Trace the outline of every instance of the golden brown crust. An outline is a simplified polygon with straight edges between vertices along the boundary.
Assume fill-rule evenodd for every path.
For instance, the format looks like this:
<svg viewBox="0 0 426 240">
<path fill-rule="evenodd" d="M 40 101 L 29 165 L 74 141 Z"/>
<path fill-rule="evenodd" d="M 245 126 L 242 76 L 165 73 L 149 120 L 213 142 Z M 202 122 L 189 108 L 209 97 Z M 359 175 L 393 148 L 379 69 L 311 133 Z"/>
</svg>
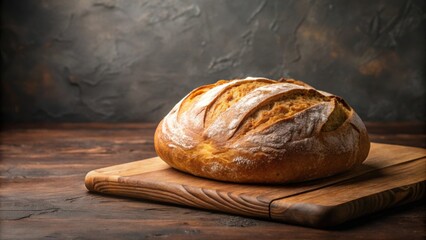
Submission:
<svg viewBox="0 0 426 240">
<path fill-rule="evenodd" d="M 325 177 L 348 170 L 364 161 L 368 155 L 370 144 L 365 126 L 353 109 L 341 98 L 331 94 L 317 90 L 302 82 L 291 79 L 276 81 L 263 78 L 248 78 L 239 80 L 223 81 L 195 89 L 177 104 L 158 126 L 155 135 L 155 148 L 158 155 L 172 167 L 194 175 L 223 181 L 253 183 L 282 183 L 303 181 Z"/>
</svg>

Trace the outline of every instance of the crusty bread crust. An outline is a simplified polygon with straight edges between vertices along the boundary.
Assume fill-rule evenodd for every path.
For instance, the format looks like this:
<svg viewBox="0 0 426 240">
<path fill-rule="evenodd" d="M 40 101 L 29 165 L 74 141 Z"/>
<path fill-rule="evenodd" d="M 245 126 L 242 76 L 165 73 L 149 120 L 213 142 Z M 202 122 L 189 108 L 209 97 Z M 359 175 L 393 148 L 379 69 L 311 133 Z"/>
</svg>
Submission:
<svg viewBox="0 0 426 240">
<path fill-rule="evenodd" d="M 365 125 L 352 108 L 341 98 L 331 94 L 317 90 L 302 82 L 291 79 L 281 79 L 277 81 L 264 78 L 248 78 L 228 81 L 221 80 L 215 84 L 203 86 L 192 91 L 176 105 L 157 127 L 154 139 L 157 155 L 174 168 L 198 176 L 224 181 L 244 183 L 284 183 L 305 181 L 330 176 L 350 169 L 362 163 L 368 155 L 370 144 Z"/>
</svg>

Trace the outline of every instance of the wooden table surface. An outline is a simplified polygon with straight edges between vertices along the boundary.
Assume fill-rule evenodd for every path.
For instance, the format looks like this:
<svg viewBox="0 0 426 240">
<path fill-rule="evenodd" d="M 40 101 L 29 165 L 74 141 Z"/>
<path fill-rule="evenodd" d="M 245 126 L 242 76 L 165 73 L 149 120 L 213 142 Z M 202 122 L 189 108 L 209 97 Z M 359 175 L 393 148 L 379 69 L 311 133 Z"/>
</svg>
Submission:
<svg viewBox="0 0 426 240">
<path fill-rule="evenodd" d="M 94 169 L 155 156 L 153 142 L 154 124 L 101 124 L 97 123 L 81 124 L 55 124 L 7 125 L 2 127 L 0 138 L 1 142 L 0 229 L 0 239 L 237 239 L 409 239 L 426 239 L 426 233 L 426 204 L 418 202 L 392 209 L 359 219 L 331 229 L 323 230 L 290 225 L 177 206 L 160 204 L 148 201 L 102 195 L 89 193 L 84 186 L 84 177 L 87 172 Z M 421 147 L 426 148 L 425 123 L 366 123 L 372 141 Z"/>
</svg>

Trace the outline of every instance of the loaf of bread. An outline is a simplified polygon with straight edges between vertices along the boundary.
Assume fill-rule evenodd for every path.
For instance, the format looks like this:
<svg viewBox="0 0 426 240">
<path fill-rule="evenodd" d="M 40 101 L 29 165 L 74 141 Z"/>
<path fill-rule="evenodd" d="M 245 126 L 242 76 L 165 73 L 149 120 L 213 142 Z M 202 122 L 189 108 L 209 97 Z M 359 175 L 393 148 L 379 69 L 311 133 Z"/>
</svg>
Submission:
<svg viewBox="0 0 426 240">
<path fill-rule="evenodd" d="M 155 135 L 155 149 L 160 158 L 176 169 L 198 176 L 223 181 L 243 183 L 284 183 L 305 181 L 329 176 L 346 171 L 362 163 L 368 155 L 370 144 L 365 126 L 360 118 L 350 106 L 340 97 L 316 89 L 302 82 L 291 79 L 272 80 L 264 78 L 251 78 L 232 80 L 221 80 L 214 84 L 202 86 L 194 90 L 184 97 L 158 125 Z"/>
</svg>

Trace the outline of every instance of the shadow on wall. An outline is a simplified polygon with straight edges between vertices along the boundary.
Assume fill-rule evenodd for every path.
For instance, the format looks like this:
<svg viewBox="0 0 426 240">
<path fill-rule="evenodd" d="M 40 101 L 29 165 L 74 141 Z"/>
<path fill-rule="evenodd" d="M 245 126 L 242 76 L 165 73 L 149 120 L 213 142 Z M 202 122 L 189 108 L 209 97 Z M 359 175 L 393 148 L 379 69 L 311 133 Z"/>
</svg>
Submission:
<svg viewBox="0 0 426 240">
<path fill-rule="evenodd" d="M 46 0 L 10 1 L 2 1 L 1 42 L 2 65 L 1 86 L 1 118 L 7 122 L 52 121 L 158 121 L 185 95 L 195 87 L 222 79 L 250 76 L 263 76 L 277 79 L 283 76 L 300 79 L 318 88 L 344 97 L 356 110 L 363 119 L 372 121 L 425 120 L 425 19 L 425 1 L 331 1 L 296 1 L 226 0 L 139 1 L 90 0 L 86 1 Z"/>
</svg>

